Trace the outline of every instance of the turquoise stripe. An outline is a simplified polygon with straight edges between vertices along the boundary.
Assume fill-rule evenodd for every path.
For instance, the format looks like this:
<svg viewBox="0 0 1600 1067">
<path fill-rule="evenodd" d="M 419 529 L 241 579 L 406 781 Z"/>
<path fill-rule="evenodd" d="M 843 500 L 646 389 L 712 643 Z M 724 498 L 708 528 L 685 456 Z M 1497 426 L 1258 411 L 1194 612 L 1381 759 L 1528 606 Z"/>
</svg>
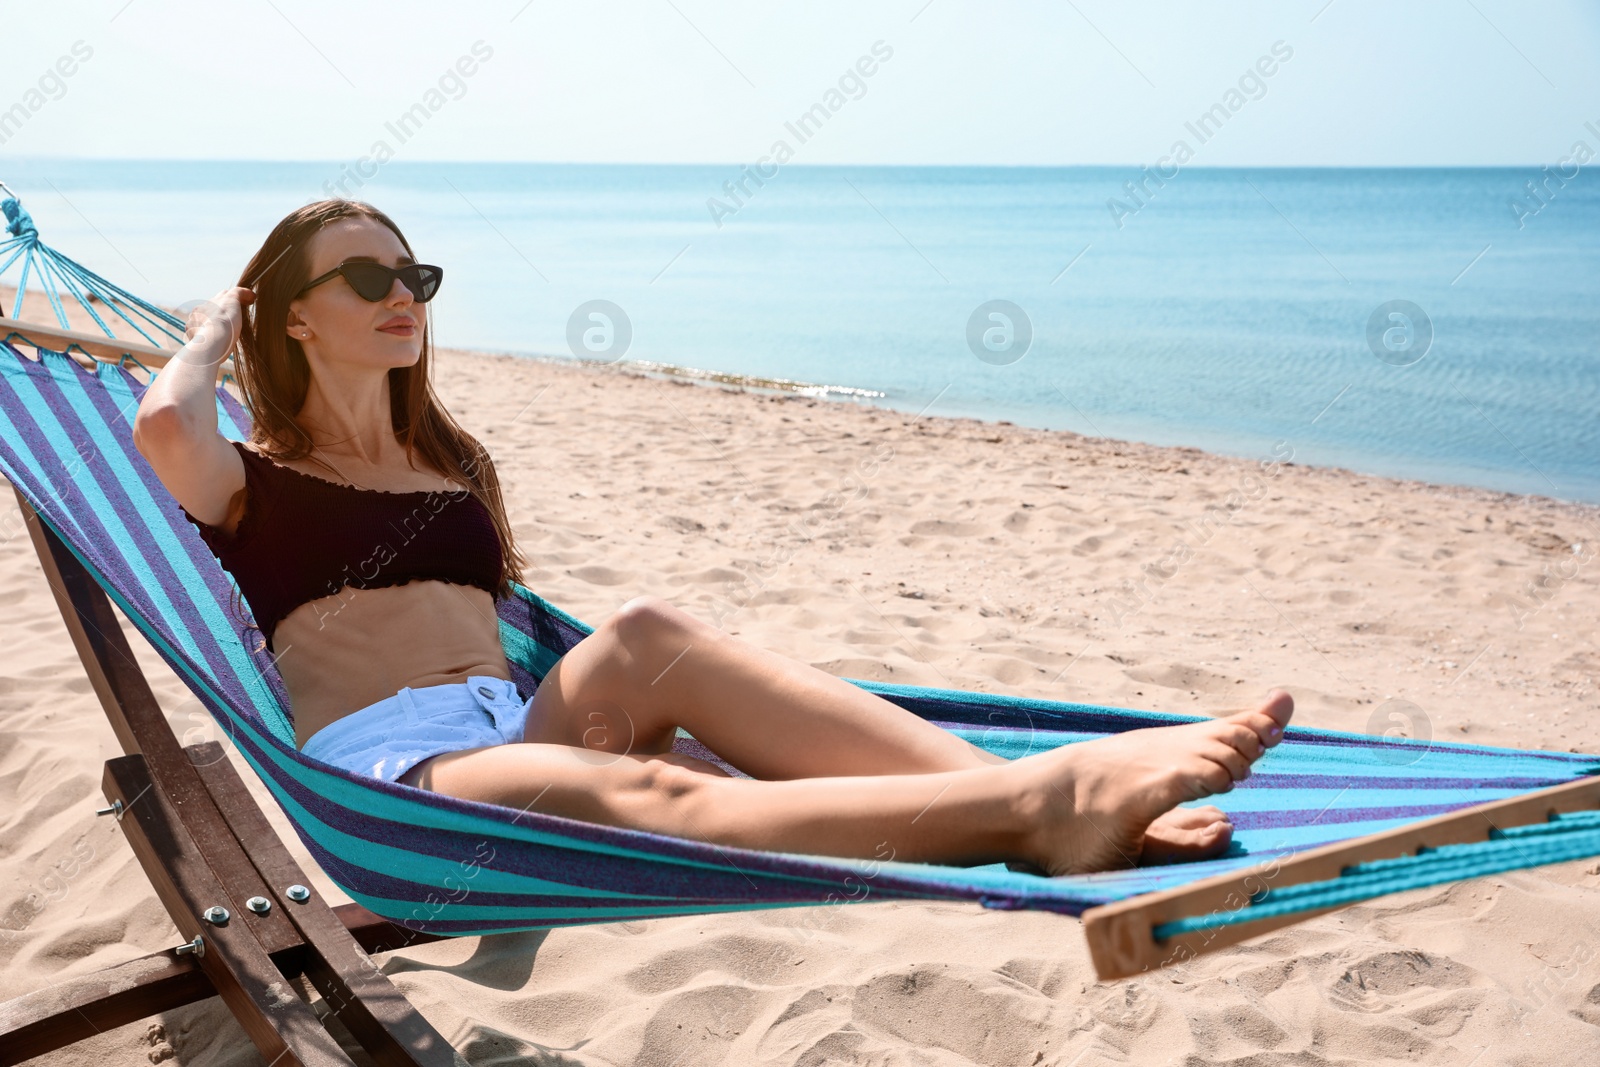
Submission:
<svg viewBox="0 0 1600 1067">
<path fill-rule="evenodd" d="M 219 432 L 224 436 L 232 440 L 247 441 L 248 435 L 243 427 L 238 426 L 234 420 L 231 411 L 223 404 L 220 395 L 217 402 L 217 413 Z"/>
<path fill-rule="evenodd" d="M 345 890 L 351 898 L 375 914 L 400 922 L 419 922 L 481 919 L 487 923 L 499 921 L 498 925 L 449 932 L 448 936 L 484 936 L 574 925 L 574 920 L 584 923 L 603 922 L 622 917 L 636 917 L 641 914 L 658 917 L 670 917 L 694 914 L 715 914 L 778 908 L 824 906 L 812 901 L 737 902 L 724 904 L 710 903 L 682 903 L 657 907 L 612 907 L 602 906 L 575 911 L 569 909 L 533 907 L 512 909 L 475 907 L 446 901 L 437 911 L 420 916 L 413 914 L 425 906 L 415 902 L 399 901 Z M 524 920 L 545 920 L 542 924 Z"/>
<path fill-rule="evenodd" d="M 1257 853 L 1283 848 L 1290 848 L 1300 851 L 1326 844 L 1341 842 L 1416 824 L 1426 817 L 1398 817 L 1351 822 L 1323 824 L 1310 824 L 1294 827 L 1278 827 L 1249 831 L 1235 831 L 1234 840 L 1241 847 Z"/>
</svg>

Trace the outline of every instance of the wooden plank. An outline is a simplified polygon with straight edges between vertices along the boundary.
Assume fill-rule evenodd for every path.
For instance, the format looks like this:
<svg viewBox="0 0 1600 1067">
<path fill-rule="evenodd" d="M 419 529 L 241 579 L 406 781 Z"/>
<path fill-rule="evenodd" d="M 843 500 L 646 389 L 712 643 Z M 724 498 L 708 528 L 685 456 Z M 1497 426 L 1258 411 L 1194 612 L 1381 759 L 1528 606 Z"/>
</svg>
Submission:
<svg viewBox="0 0 1600 1067">
<path fill-rule="evenodd" d="M 251 896 L 267 894 L 267 886 L 209 795 L 188 753 L 182 750 L 127 641 L 114 608 L 91 574 L 59 537 L 41 521 L 20 492 L 16 492 L 41 564 L 87 674 L 124 752 L 144 754 L 154 785 L 181 815 L 185 827 L 218 880 L 240 904 Z M 262 917 L 248 912 L 236 920 L 252 928 L 268 954 L 300 944 L 299 930 L 281 913 L 272 912 Z"/>
<path fill-rule="evenodd" d="M 268 899 L 294 923 L 308 947 L 304 970 L 332 1010 L 381 1067 L 453 1067 L 457 1059 L 451 1046 L 390 981 L 314 888 L 283 844 L 216 741 L 188 746 L 192 764 L 198 768 L 203 783 L 270 889 Z M 289 900 L 282 891 L 297 882 L 311 889 L 311 897 L 302 903 Z M 395 926 L 396 935 L 409 932 Z"/>
<path fill-rule="evenodd" d="M 35 348 L 43 347 L 60 353 L 75 345 L 93 361 L 120 363 L 125 354 L 134 356 L 147 367 L 157 370 L 175 356 L 176 350 L 84 332 L 69 330 L 57 326 L 0 316 L 0 339 L 9 339 L 11 343 L 26 343 Z M 231 371 L 231 358 L 222 365 L 225 371 Z M 75 358 L 79 352 L 71 352 Z"/>
<path fill-rule="evenodd" d="M 289 884 L 308 882 L 278 840 L 216 742 L 181 749 L 133 655 L 109 599 L 71 550 L 38 517 L 19 491 L 18 497 L 46 577 L 87 673 L 124 751 L 144 755 L 151 790 L 164 796 L 220 889 L 218 901 L 234 915 L 229 926 L 251 933 L 266 956 L 301 947 L 306 942 L 293 914 L 299 908 L 280 894 Z M 303 969 L 349 1016 L 346 1023 L 358 1039 L 371 1040 L 379 1063 L 455 1063 L 453 1051 L 377 968 L 343 920 L 317 898 L 317 917 L 309 920 L 317 930 L 318 948 L 336 963 L 306 952 Z M 377 950 L 438 939 L 404 930 L 361 909 L 347 914 Z M 243 902 L 258 895 L 274 903 L 265 916 L 248 911 Z M 225 812 L 211 786 L 231 801 Z M 229 822 L 236 813 L 245 824 L 242 828 Z"/>
<path fill-rule="evenodd" d="M 39 517 L 27 498 L 13 485 L 17 502 L 31 537 L 45 577 L 90 680 L 124 753 L 145 752 L 150 758 L 179 758 L 179 747 L 144 679 L 107 597 L 73 553 Z M 167 744 L 161 743 L 161 733 L 167 734 Z"/>
<path fill-rule="evenodd" d="M 1107 982 L 1187 960 L 1336 909 L 1326 908 L 1197 931 L 1157 942 L 1154 928 L 1177 919 L 1240 910 L 1255 898 L 1266 898 L 1273 888 L 1336 879 L 1350 865 L 1416 854 L 1419 849 L 1485 841 L 1492 830 L 1545 822 L 1555 814 L 1600 808 L 1600 777 L 1591 777 L 1511 798 L 1487 803 L 1362 838 L 1327 845 L 1186 885 L 1096 907 L 1083 913 L 1084 930 L 1099 979 Z"/>
<path fill-rule="evenodd" d="M 143 755 L 129 755 L 106 761 L 103 790 L 108 799 L 123 801 L 121 824 L 125 836 L 185 942 L 201 936 L 205 947 L 198 964 L 267 1063 L 280 1067 L 349 1067 L 352 1063 L 283 974 L 247 925 L 242 901 L 233 901 L 216 878 L 166 797 L 153 784 Z M 228 908 L 231 920 L 218 926 L 201 917 L 214 904 Z"/>
<path fill-rule="evenodd" d="M 55 984 L 0 1004 L 0 1067 L 11 1067 L 109 1030 L 218 995 L 194 956 L 167 949 Z M 331 910 L 366 952 L 377 953 L 401 946 L 403 935 L 414 935 L 410 945 L 445 939 L 441 936 L 410 932 L 380 918 L 358 904 L 346 903 Z M 273 962 L 287 979 L 303 974 L 307 948 L 303 945 L 273 953 Z"/>
<path fill-rule="evenodd" d="M 215 995 L 215 988 L 192 956 L 168 949 L 56 984 L 0 1004 L 0 1067 L 9 1067 L 46 1054 L 99 1033 Z"/>
</svg>

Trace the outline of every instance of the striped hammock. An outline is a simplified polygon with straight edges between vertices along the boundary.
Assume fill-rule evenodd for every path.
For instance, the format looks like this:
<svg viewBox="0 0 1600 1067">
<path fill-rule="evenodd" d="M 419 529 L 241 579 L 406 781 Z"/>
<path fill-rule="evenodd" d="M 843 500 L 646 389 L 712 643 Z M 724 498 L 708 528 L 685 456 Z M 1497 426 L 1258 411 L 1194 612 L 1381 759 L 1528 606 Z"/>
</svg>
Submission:
<svg viewBox="0 0 1600 1067">
<path fill-rule="evenodd" d="M 1574 780 L 1600 768 L 1595 756 L 1416 741 L 1294 727 L 1233 792 L 1210 800 L 1229 813 L 1237 831 L 1230 855 L 1211 861 L 1056 879 L 1008 870 L 1004 864 L 963 867 L 750 850 L 472 802 L 351 774 L 298 752 L 282 679 L 258 639 L 229 612 L 235 587 L 131 441 L 132 420 L 145 387 L 125 366 L 101 362 L 91 371 L 62 353 L 41 350 L 36 361 L 0 341 L 0 472 L 11 481 L 201 701 L 279 803 L 317 864 L 350 898 L 400 926 L 436 934 L 474 935 L 576 924 L 761 908 L 886 900 L 965 900 L 1000 909 L 1032 908 L 1067 914 L 1466 807 Z M 1136 728 L 1198 721 L 1193 717 L 963 691 L 851 681 L 1005 758 Z M 1491 872 L 1600 854 L 1600 825 L 1575 815 L 1491 841 L 1368 865 L 1331 882 L 1282 888 L 1254 906 L 1292 913 Z M 513 678 L 524 697 L 590 627 L 521 586 L 498 606 L 499 628 Z M 225 437 L 247 439 L 249 413 L 219 385 L 217 418 Z M 1248 908 L 1173 925 L 1161 935 L 1249 919 Z M 675 747 L 738 772 L 681 731 Z"/>
<path fill-rule="evenodd" d="M 40 348 L 38 360 L 23 357 L 10 334 L 0 340 L 0 470 L 212 714 L 222 733 L 262 779 L 318 865 L 350 898 L 400 926 L 432 934 L 475 935 L 576 924 L 749 909 L 900 899 L 966 900 L 1001 909 L 1031 908 L 1072 914 L 1283 858 L 1600 773 L 1600 759 L 1587 755 L 1441 744 L 1294 727 L 1233 792 L 1207 801 L 1227 811 L 1236 829 L 1230 853 L 1213 861 L 1053 879 L 1009 870 L 1004 864 L 964 867 L 749 850 L 473 802 L 355 775 L 306 757 L 296 748 L 285 687 L 259 636 L 229 613 L 238 591 L 131 442 L 132 422 L 145 386 L 123 363 L 96 362 L 91 371 L 63 352 Z M 1152 930 L 1158 939 L 1338 906 L 1388 893 L 1514 869 L 1600 855 L 1600 814 L 1589 810 L 1496 832 L 1487 840 L 1357 864 L 1331 880 L 1281 886 L 1239 906 L 1169 921 Z M 1132 729 L 1199 721 L 1197 717 L 848 679 L 991 752 L 1010 758 Z M 20 201 L 0 183 L 6 237 L 0 240 L 0 273 L 21 262 L 13 315 L 24 303 L 32 271 L 61 327 L 68 327 L 63 290 L 112 336 L 95 303 L 154 345 L 183 340 L 182 321 L 45 245 Z M 497 605 L 500 635 L 513 679 L 524 697 L 591 628 L 520 585 Z M 250 416 L 224 387 L 217 387 L 218 423 L 225 437 L 247 440 Z M 681 730 L 674 747 L 744 776 Z"/>
</svg>

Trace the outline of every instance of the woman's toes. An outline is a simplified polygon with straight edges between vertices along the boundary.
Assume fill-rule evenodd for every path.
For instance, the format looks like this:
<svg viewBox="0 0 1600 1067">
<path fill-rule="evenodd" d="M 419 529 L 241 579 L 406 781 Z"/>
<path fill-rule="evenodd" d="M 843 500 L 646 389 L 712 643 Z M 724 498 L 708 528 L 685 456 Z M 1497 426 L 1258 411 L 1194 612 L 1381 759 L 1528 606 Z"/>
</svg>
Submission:
<svg viewBox="0 0 1600 1067">
<path fill-rule="evenodd" d="M 1225 742 L 1214 742 L 1201 750 L 1202 755 L 1225 768 L 1229 776 L 1230 782 L 1238 782 L 1248 776 L 1250 760 L 1231 745 Z"/>
<path fill-rule="evenodd" d="M 1231 746 L 1247 760 L 1252 762 L 1265 754 L 1266 748 L 1265 743 L 1253 724 L 1234 722 L 1226 722 L 1219 725 L 1218 738 Z M 1263 728 L 1270 721 L 1261 716 Z"/>
<path fill-rule="evenodd" d="M 1204 791 L 1190 799 L 1200 799 L 1205 796 L 1230 791 L 1236 783 L 1248 774 L 1248 762 L 1231 747 L 1220 742 L 1213 742 L 1199 748 L 1195 753 L 1191 774 L 1199 781 Z"/>
<path fill-rule="evenodd" d="M 1170 825 L 1158 827 L 1153 824 L 1145 839 L 1140 859 L 1141 865 L 1161 865 L 1214 858 L 1225 852 L 1231 841 L 1232 825 L 1223 819 L 1208 818 L 1197 825 L 1181 827 Z M 1203 809 L 1174 809 L 1198 816 Z"/>
<path fill-rule="evenodd" d="M 1281 737 L 1284 729 L 1288 726 L 1294 712 L 1294 702 L 1292 696 L 1285 690 L 1276 688 L 1269 692 L 1267 700 L 1261 708 L 1259 712 L 1272 720 L 1273 726 L 1269 731 L 1272 737 L 1270 744 L 1275 744 Z"/>
<path fill-rule="evenodd" d="M 1251 739 L 1241 743 L 1258 747 L 1256 758 L 1265 753 L 1266 749 L 1274 746 L 1282 739 L 1282 728 L 1277 719 L 1260 712 L 1252 711 L 1233 716 L 1230 720 L 1232 724 L 1242 728 L 1251 735 Z"/>
<path fill-rule="evenodd" d="M 1226 814 L 1220 809 L 1212 805 L 1190 808 L 1175 808 L 1165 813 L 1152 824 L 1152 830 L 1166 825 L 1176 829 L 1190 829 L 1197 830 L 1215 823 L 1228 821 Z"/>
</svg>

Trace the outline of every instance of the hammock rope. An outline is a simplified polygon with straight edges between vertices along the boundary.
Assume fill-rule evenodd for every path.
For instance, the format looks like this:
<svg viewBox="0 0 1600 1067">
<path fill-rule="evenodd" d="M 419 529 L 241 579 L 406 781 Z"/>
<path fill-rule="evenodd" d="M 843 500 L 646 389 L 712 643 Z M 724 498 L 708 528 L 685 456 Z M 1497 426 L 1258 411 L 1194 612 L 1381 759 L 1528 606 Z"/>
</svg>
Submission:
<svg viewBox="0 0 1600 1067">
<path fill-rule="evenodd" d="M 184 322 L 169 312 L 133 294 L 44 244 L 32 217 L 13 192 L 0 181 L 0 210 L 4 215 L 9 238 L 0 242 L 0 254 L 12 252 L 0 267 L 0 278 L 20 256 L 22 267 L 10 314 L 14 318 L 24 306 L 30 272 L 35 274 L 60 328 L 71 329 L 71 323 L 59 295 L 63 286 L 109 338 L 117 336 L 94 305 L 96 301 L 113 312 L 153 347 L 168 347 L 162 341 L 172 341 L 181 346 L 185 342 Z"/>
</svg>

